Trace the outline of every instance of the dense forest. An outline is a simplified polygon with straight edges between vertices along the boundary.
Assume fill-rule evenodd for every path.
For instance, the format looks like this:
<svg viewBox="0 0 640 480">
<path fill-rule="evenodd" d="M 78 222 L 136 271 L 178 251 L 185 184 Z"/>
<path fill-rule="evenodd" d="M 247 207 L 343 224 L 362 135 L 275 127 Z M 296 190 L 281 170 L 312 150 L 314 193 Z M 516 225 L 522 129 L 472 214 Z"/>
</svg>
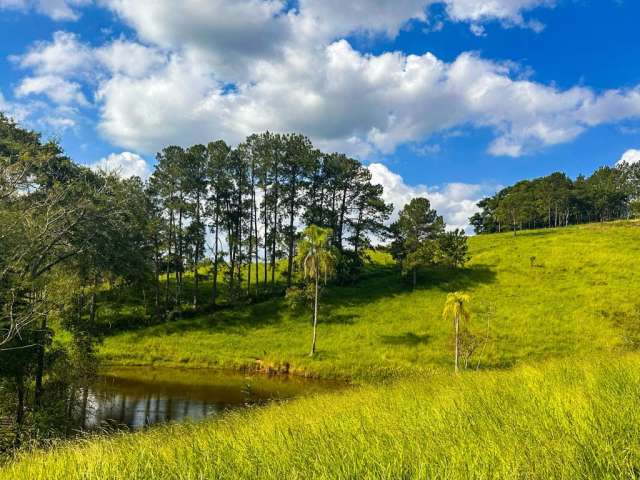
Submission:
<svg viewBox="0 0 640 480">
<path fill-rule="evenodd" d="M 331 256 L 333 282 L 356 282 L 373 242 L 393 240 L 392 252 L 405 273 L 412 272 L 414 286 L 416 269 L 436 265 L 457 268 L 467 260 L 466 238 L 462 231 L 446 232 L 444 221 L 425 199 L 415 199 L 400 212 L 399 219 L 389 227 L 393 206 L 384 202 L 382 186 L 372 183 L 369 169 L 344 154 L 319 152 L 302 134 L 253 134 L 233 149 L 222 140 L 186 148 L 170 145 L 157 154 L 155 171 L 146 182 L 137 177 L 124 179 L 115 172 L 96 171 L 72 162 L 55 142 L 47 141 L 0 115 L 0 387 L 0 422 L 7 418 L 16 428 L 10 440 L 0 438 L 0 449 L 12 448 L 28 439 L 59 435 L 72 429 L 73 411 L 86 409 L 88 385 L 96 367 L 94 349 L 105 329 L 132 328 L 245 303 L 305 290 L 310 280 L 299 273 L 301 262 L 296 262 L 298 253 L 321 248 Z M 323 245 L 314 246 L 305 232 L 322 231 Z M 319 284 L 316 274 L 314 322 L 316 322 Z M 66 340 L 55 340 L 64 331 Z"/>
<path fill-rule="evenodd" d="M 518 230 L 557 227 L 575 224 L 622 219 L 640 214 L 640 165 L 623 163 L 614 167 L 600 167 L 588 177 L 580 175 L 574 181 L 565 174 L 557 172 L 547 176 L 530 180 L 524 180 L 501 190 L 494 195 L 481 200 L 478 204 L 481 211 L 473 215 L 469 220 L 476 233 L 490 233 L 512 230 L 515 234 Z"/>
</svg>

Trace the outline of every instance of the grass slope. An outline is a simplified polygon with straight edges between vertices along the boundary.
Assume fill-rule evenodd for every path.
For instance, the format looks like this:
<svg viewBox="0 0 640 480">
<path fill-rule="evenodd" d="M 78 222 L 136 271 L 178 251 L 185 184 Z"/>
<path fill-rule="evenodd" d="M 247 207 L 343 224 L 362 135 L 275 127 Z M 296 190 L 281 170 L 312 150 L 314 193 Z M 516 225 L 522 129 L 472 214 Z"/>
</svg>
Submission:
<svg viewBox="0 0 640 480">
<path fill-rule="evenodd" d="M 640 247 L 640 223 L 619 222 L 520 233 L 517 237 L 507 234 L 472 237 L 470 243 L 471 263 L 462 271 L 435 271 L 423 273 L 417 290 L 411 291 L 387 258 L 378 254 L 368 274 L 354 286 L 330 288 L 321 306 L 317 357 L 309 358 L 310 315 L 290 312 L 282 299 L 115 335 L 107 339 L 99 351 L 103 359 L 111 364 L 147 364 L 237 368 L 245 366 L 290 364 L 292 371 L 326 377 L 348 377 L 357 380 L 369 380 L 406 375 L 419 370 L 451 368 L 452 344 L 451 326 L 440 317 L 447 292 L 463 289 L 472 295 L 472 331 L 489 338 L 473 360 L 483 368 L 507 368 L 518 362 L 623 350 L 637 344 L 640 313 L 636 296 L 630 294 L 640 287 L 636 264 Z"/>
<path fill-rule="evenodd" d="M 511 371 L 477 372 L 400 381 L 386 388 L 369 386 L 341 394 L 326 394 L 228 415 L 219 420 L 162 427 L 143 433 L 129 434 L 68 445 L 56 451 L 27 454 L 0 472 L 0 479 L 205 479 L 308 479 L 312 478 L 361 479 L 416 479 L 528 478 L 551 479 L 636 478 L 640 469 L 640 364 L 636 355 L 625 358 L 581 364 L 557 362 L 536 367 L 521 366 Z"/>
<path fill-rule="evenodd" d="M 139 433 L 72 443 L 50 451 L 25 452 L 0 471 L 0 479 L 19 479 L 274 478 L 438 478 L 455 479 L 482 478 L 638 478 L 640 474 L 640 354 L 633 352 L 640 344 L 640 305 L 636 295 L 640 281 L 636 265 L 640 243 L 640 223 L 623 222 L 553 230 L 475 237 L 469 240 L 473 260 L 464 272 L 436 271 L 424 275 L 417 290 L 411 292 L 382 257 L 357 286 L 329 289 L 322 310 L 318 357 L 308 358 L 309 319 L 290 313 L 279 299 L 250 307 L 113 335 L 101 348 L 102 357 L 114 364 L 152 364 L 237 367 L 255 365 L 256 359 L 276 365 L 289 362 L 295 370 L 321 376 L 345 376 L 361 382 L 361 387 L 233 413 L 197 424 L 170 425 Z M 465 289 L 473 298 L 473 330 L 490 338 L 479 357 L 481 369 L 453 375 L 451 326 L 439 317 L 447 291 Z"/>
</svg>

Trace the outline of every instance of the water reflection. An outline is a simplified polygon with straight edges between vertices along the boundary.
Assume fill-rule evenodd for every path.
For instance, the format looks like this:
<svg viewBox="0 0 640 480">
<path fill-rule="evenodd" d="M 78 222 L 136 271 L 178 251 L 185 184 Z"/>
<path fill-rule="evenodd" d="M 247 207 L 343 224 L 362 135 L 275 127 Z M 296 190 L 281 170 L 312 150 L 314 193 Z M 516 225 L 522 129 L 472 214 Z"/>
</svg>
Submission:
<svg viewBox="0 0 640 480">
<path fill-rule="evenodd" d="M 89 389 L 83 392 L 81 415 L 82 428 L 90 430 L 101 428 L 124 427 L 134 430 L 161 423 L 173 421 L 196 420 L 221 413 L 227 409 L 262 403 L 272 399 L 285 399 L 305 393 L 335 388 L 335 385 L 291 379 L 273 379 L 257 376 L 252 377 L 206 372 L 186 372 L 182 370 L 138 368 L 121 370 L 100 377 Z"/>
</svg>

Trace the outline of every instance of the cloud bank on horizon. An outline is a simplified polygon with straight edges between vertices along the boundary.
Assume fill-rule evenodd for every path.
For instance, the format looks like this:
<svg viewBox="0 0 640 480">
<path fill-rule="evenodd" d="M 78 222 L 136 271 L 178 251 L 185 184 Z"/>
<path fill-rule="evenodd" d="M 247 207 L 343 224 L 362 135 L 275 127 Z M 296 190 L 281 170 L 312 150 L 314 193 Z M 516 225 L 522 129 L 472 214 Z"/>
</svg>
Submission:
<svg viewBox="0 0 640 480">
<path fill-rule="evenodd" d="M 444 21 L 468 24 L 471 33 L 483 36 L 486 22 L 499 22 L 503 27 L 542 31 L 545 27 L 534 12 L 555 7 L 554 0 L 351 0 L 300 0 L 294 3 L 281 0 L 183 0 L 178 8 L 172 0 L 100 0 L 95 4 L 111 12 L 133 33 L 92 43 L 63 28 L 8 59 L 21 74 L 9 100 L 0 92 L 0 108 L 22 120 L 38 117 L 60 128 L 72 128 L 87 110 L 95 112 L 97 131 L 120 152 L 104 158 L 96 164 L 146 176 L 149 170 L 139 161 L 170 143 L 187 144 L 209 141 L 212 133 L 235 144 L 250 133 L 262 131 L 299 131 L 309 136 L 321 149 L 342 151 L 374 162 L 404 145 L 418 144 L 433 135 L 461 128 L 485 129 L 491 133 L 485 150 L 494 156 L 519 157 L 553 145 L 570 142 L 589 129 L 640 117 L 640 84 L 600 91 L 581 85 L 565 88 L 531 81 L 520 65 L 489 59 L 474 51 L 464 51 L 448 62 L 429 52 L 416 56 L 399 50 L 370 53 L 354 47 L 353 38 L 394 38 L 414 24 L 437 29 L 430 7 L 439 6 L 445 13 Z M 453 183 L 437 188 L 410 186 L 380 162 L 369 165 L 375 179 L 385 187 L 396 206 L 416 195 L 427 195 L 452 225 L 465 227 L 478 199 L 496 186 Z M 41 13 L 55 20 L 79 21 L 90 0 L 0 0 L 0 9 Z"/>
</svg>

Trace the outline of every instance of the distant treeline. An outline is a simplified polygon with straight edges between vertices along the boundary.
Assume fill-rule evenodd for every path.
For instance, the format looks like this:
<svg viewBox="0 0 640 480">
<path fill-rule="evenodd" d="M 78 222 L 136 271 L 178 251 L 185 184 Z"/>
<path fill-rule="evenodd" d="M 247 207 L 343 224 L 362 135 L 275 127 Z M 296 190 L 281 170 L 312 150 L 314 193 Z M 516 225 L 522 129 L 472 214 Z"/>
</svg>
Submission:
<svg viewBox="0 0 640 480">
<path fill-rule="evenodd" d="M 482 210 L 469 218 L 470 222 L 477 234 L 499 232 L 509 230 L 515 232 L 519 230 L 557 227 L 599 221 L 605 221 L 628 218 L 640 214 L 640 164 L 624 164 L 613 167 L 600 167 L 588 177 L 581 175 L 574 180 L 560 172 L 531 180 L 524 180 L 501 190 L 493 196 L 484 198 L 477 205 Z"/>
</svg>

